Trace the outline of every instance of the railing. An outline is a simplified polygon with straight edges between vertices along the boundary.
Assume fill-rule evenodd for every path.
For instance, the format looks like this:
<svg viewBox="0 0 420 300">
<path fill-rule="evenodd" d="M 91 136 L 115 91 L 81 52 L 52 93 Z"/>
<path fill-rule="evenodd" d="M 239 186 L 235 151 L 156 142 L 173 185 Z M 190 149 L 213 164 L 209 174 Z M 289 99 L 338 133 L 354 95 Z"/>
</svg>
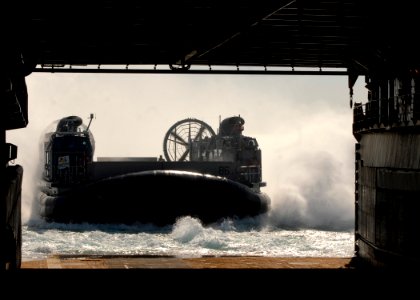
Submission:
<svg viewBox="0 0 420 300">
<path fill-rule="evenodd" d="M 55 153 L 58 157 L 53 159 L 59 159 L 59 157 L 64 157 L 67 159 L 61 163 L 53 163 L 51 170 L 51 177 L 49 177 L 52 182 L 61 184 L 66 185 L 76 184 L 87 180 L 88 174 L 86 156 L 83 152 L 78 153 L 74 153 L 70 154 L 66 153 Z"/>
<path fill-rule="evenodd" d="M 250 166 L 241 166 L 240 169 L 240 181 L 247 182 L 251 184 L 260 183 L 262 178 L 261 177 L 261 168 L 257 165 L 252 165 Z"/>
<path fill-rule="evenodd" d="M 87 179 L 87 172 L 85 167 L 83 166 L 72 166 L 64 169 L 60 169 L 56 167 L 53 167 L 54 180 L 53 181 L 58 183 L 65 184 L 73 184 L 82 182 Z"/>
<path fill-rule="evenodd" d="M 376 100 L 372 100 L 364 104 L 356 102 L 353 111 L 353 133 L 358 133 L 358 132 L 381 128 L 387 128 L 405 126 L 416 126 L 418 121 L 420 121 L 420 94 L 415 94 L 411 95 L 404 95 L 393 98 Z"/>
</svg>

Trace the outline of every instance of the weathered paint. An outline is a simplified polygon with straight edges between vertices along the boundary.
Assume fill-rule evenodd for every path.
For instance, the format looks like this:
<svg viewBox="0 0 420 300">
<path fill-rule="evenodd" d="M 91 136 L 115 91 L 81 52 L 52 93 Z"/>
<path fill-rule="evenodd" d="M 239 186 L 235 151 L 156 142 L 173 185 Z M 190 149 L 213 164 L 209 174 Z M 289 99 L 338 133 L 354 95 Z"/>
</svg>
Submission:
<svg viewBox="0 0 420 300">
<path fill-rule="evenodd" d="M 356 150 L 356 168 L 358 176 L 356 178 L 356 211 L 357 217 L 356 232 L 357 256 L 376 266 L 400 266 L 410 264 L 418 264 L 420 260 L 418 249 L 420 242 L 420 219 L 417 215 L 420 211 L 420 154 L 418 150 L 420 146 L 420 134 L 399 132 L 385 132 L 381 133 L 366 133 L 361 136 L 360 143 L 360 150 Z"/>
</svg>

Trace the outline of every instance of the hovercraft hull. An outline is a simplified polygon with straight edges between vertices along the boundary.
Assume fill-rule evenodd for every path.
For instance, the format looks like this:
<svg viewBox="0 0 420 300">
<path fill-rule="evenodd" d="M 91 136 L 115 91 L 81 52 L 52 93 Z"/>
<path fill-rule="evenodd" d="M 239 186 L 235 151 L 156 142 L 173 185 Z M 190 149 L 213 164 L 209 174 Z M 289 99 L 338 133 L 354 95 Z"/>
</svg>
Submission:
<svg viewBox="0 0 420 300">
<path fill-rule="evenodd" d="M 122 223 L 126 224 L 141 223 L 152 223 L 158 225 L 173 224 L 177 218 L 184 216 L 190 216 L 198 218 L 205 224 L 216 222 L 224 218 L 238 218 L 253 217 L 268 211 L 270 201 L 267 195 L 256 191 L 243 184 L 221 177 L 185 171 L 161 170 L 136 172 L 110 177 L 76 187 L 65 192 L 56 194 L 41 193 L 41 216 L 50 221 L 68 223 Z"/>
</svg>

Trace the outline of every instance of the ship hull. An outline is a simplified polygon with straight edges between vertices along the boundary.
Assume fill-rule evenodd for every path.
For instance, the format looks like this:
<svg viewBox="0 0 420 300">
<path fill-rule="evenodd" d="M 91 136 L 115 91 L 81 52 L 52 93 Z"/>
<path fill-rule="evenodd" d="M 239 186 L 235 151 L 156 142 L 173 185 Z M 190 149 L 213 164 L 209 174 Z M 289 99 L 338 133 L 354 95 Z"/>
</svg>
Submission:
<svg viewBox="0 0 420 300">
<path fill-rule="evenodd" d="M 190 216 L 198 218 L 205 224 L 216 222 L 224 218 L 238 218 L 253 217 L 267 212 L 270 204 L 270 198 L 264 193 L 258 192 L 240 183 L 221 177 L 184 171 L 156 170 L 150 171 L 135 172 L 121 175 L 113 176 L 90 183 L 77 186 L 64 192 L 53 194 L 43 191 L 40 196 L 41 210 L 41 216 L 50 221 L 65 223 L 122 223 L 126 224 L 141 223 L 152 223 L 158 225 L 173 224 L 179 217 Z"/>
<path fill-rule="evenodd" d="M 355 225 L 357 255 L 362 261 L 375 266 L 412 266 L 420 264 L 420 257 L 418 253 L 420 221 L 418 215 L 420 208 L 420 153 L 414 150 L 420 148 L 420 133 L 413 131 L 383 131 L 362 134 L 356 152 L 356 227 Z"/>
</svg>

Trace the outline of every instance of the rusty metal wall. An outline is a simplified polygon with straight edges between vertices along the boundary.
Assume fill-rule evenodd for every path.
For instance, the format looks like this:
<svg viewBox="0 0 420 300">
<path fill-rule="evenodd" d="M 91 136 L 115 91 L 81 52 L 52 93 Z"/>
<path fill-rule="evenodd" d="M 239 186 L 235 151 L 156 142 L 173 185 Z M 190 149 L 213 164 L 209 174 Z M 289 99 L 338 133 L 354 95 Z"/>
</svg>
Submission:
<svg viewBox="0 0 420 300">
<path fill-rule="evenodd" d="M 356 181 L 356 208 L 356 242 L 356 256 L 376 266 L 402 266 L 420 263 L 420 253 L 417 248 L 420 243 L 420 172 L 419 168 L 420 160 L 420 134 L 399 132 L 398 133 L 384 132 L 382 133 L 364 133 L 360 141 L 360 147 L 356 147 L 356 170 L 358 174 Z"/>
<path fill-rule="evenodd" d="M 420 134 L 416 133 L 392 132 L 383 131 L 385 132 L 371 133 L 364 134 L 361 138 L 360 142 L 361 146 L 360 153 L 361 154 L 364 166 L 386 168 L 411 169 L 420 169 Z"/>
</svg>

